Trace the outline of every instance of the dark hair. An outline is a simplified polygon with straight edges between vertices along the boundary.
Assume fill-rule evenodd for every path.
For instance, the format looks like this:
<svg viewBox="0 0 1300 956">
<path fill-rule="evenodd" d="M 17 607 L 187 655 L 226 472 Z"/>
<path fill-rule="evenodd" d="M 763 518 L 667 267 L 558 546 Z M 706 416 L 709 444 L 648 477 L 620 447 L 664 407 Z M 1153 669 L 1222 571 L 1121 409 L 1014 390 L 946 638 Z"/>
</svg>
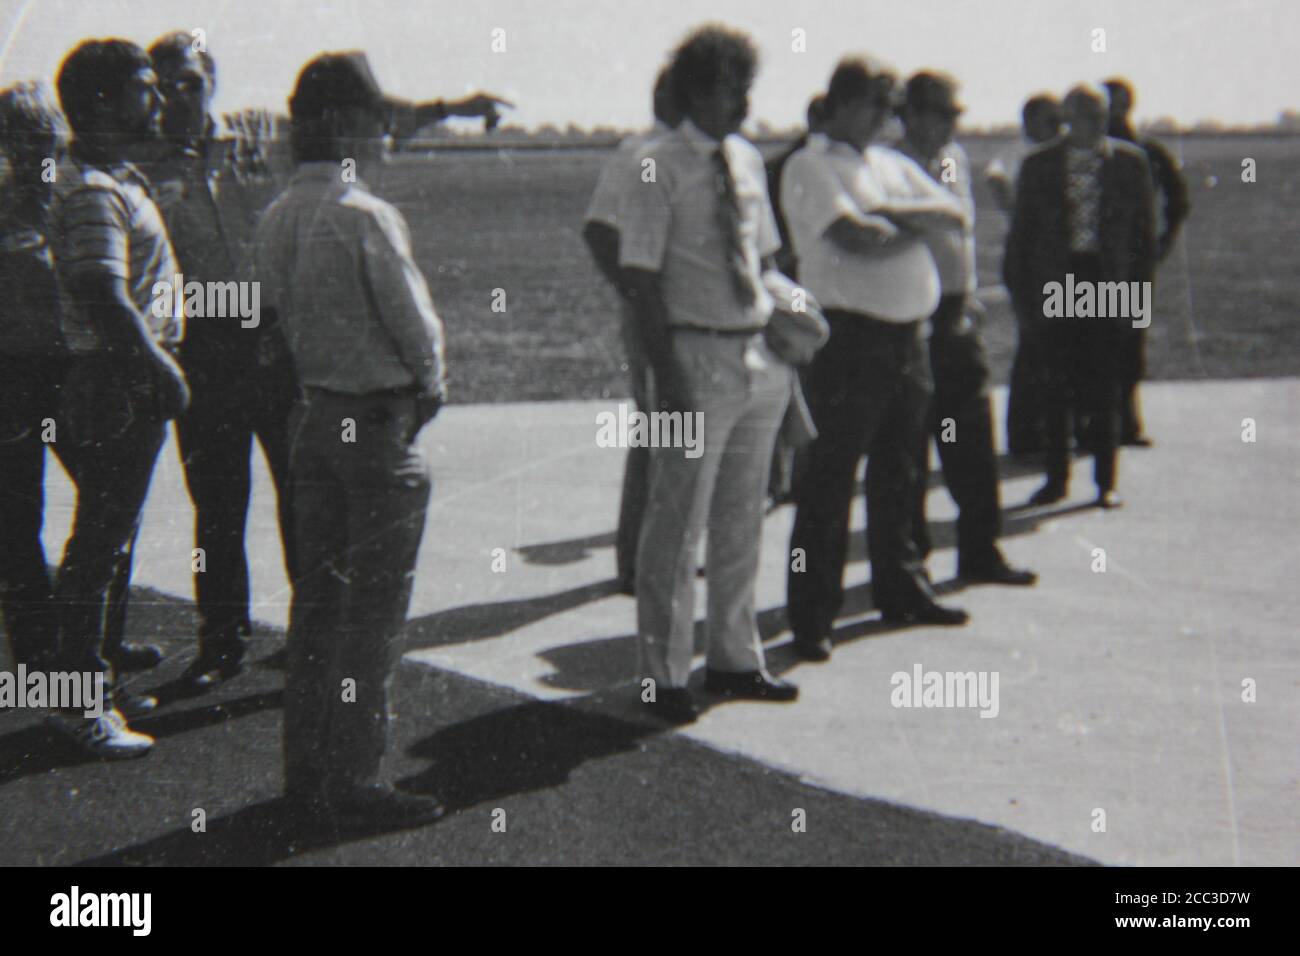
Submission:
<svg viewBox="0 0 1300 956">
<path fill-rule="evenodd" d="M 111 103 L 122 95 L 129 80 L 142 69 L 152 69 L 152 62 L 144 49 L 130 41 L 118 39 L 86 40 L 64 58 L 57 79 L 57 89 L 64 113 L 74 133 L 82 132 L 92 120 L 98 107 L 106 102 Z"/>
<path fill-rule="evenodd" d="M 175 31 L 157 39 L 147 50 L 157 70 L 184 60 L 191 51 L 198 53 L 204 71 L 214 88 L 216 83 L 216 67 L 214 59 L 206 49 L 195 51 L 192 45 L 193 39 L 192 35 L 183 31 Z"/>
<path fill-rule="evenodd" d="M 884 104 L 888 103 L 896 82 L 896 76 L 888 69 L 870 64 L 865 58 L 852 57 L 841 60 L 832 74 L 826 95 L 826 117 L 832 117 L 844 104 L 866 98 L 876 98 Z"/>
<path fill-rule="evenodd" d="M 812 130 L 825 122 L 827 114 L 827 98 L 825 94 L 818 94 L 810 99 L 806 109 L 806 119 L 807 127 Z"/>
<path fill-rule="evenodd" d="M 749 87 L 757 71 L 759 53 L 750 38 L 743 33 L 719 25 L 709 24 L 696 29 L 679 45 L 672 56 L 668 79 L 677 108 L 684 113 L 689 112 L 691 95 L 713 90 L 723 81 L 735 79 Z"/>
<path fill-rule="evenodd" d="M 675 128 L 680 123 L 680 115 L 671 83 L 672 79 L 670 67 L 665 65 L 657 75 L 653 91 L 653 111 L 656 119 Z"/>
<path fill-rule="evenodd" d="M 41 84 L 33 82 L 20 82 L 0 91 L 0 147 L 8 148 L 21 141 L 47 137 L 53 139 L 56 149 L 65 146 L 68 138 L 68 127 L 61 112 L 47 89 Z"/>
<path fill-rule="evenodd" d="M 1125 94 L 1125 100 L 1131 107 L 1135 101 L 1135 97 L 1133 89 L 1130 83 L 1125 79 L 1118 77 L 1114 77 L 1103 81 L 1103 85 L 1111 95 L 1113 100 L 1115 92 L 1119 91 Z"/>
<path fill-rule="evenodd" d="M 1022 109 L 1022 119 L 1026 122 L 1031 121 L 1034 116 L 1042 114 L 1049 110 L 1055 112 L 1059 121 L 1061 105 L 1056 97 L 1050 94 L 1042 93 L 1034 96 L 1027 100 Z"/>
</svg>

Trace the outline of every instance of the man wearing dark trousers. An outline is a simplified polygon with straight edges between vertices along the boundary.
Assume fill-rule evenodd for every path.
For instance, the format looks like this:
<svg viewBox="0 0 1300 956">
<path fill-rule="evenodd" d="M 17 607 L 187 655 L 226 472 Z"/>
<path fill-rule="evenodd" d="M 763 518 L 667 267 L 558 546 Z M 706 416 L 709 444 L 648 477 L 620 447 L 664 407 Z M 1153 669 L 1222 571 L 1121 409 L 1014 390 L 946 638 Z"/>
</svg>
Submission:
<svg viewBox="0 0 1300 956">
<path fill-rule="evenodd" d="M 202 550 L 203 564 L 194 576 L 199 622 L 199 653 L 182 677 L 198 690 L 239 673 L 251 631 L 249 577 L 244 538 L 251 490 L 250 459 L 254 437 L 263 449 L 276 490 L 285 565 L 291 581 L 294 576 L 293 532 L 288 499 L 288 418 L 297 390 L 292 364 L 277 330 L 259 314 L 247 318 L 236 313 L 191 318 L 179 356 L 192 390 L 191 406 L 176 426 L 186 481 L 196 512 L 195 547 Z M 232 283 L 242 279 L 257 211 L 246 173 L 221 160 L 233 154 L 217 145 L 217 126 L 208 115 L 217 75 L 211 54 L 194 50 L 191 34 L 180 32 L 161 37 L 149 50 L 165 99 L 161 154 L 144 167 L 153 182 L 185 281 Z"/>
<path fill-rule="evenodd" d="M 438 801 L 378 783 L 387 734 L 391 685 L 402 650 L 402 635 L 432 483 L 415 436 L 441 405 L 444 393 L 442 329 L 423 276 L 413 261 L 407 224 L 396 208 L 372 195 L 361 177 L 380 162 L 386 115 L 383 98 L 363 53 L 322 54 L 303 68 L 290 104 L 292 149 L 298 168 L 288 188 L 267 210 L 257 230 L 253 271 L 262 284 L 264 308 L 276 310 L 303 392 L 289 423 L 296 573 L 290 617 L 284 723 L 285 788 L 288 796 L 304 813 L 343 825 L 414 825 L 434 820 L 444 812 Z"/>
<path fill-rule="evenodd" d="M 1112 78 L 1104 84 L 1110 95 L 1108 136 L 1138 145 L 1146 154 L 1158 196 L 1155 261 L 1158 265 L 1166 259 L 1190 210 L 1187 183 L 1176 160 L 1160 142 L 1148 136 L 1138 137 L 1128 116 L 1135 100 L 1132 88 L 1124 79 Z M 1120 444 L 1149 448 L 1153 443 L 1143 426 L 1137 385 L 1145 376 L 1146 327 L 1125 329 L 1121 337 L 1121 401 Z"/>
<path fill-rule="evenodd" d="M 912 519 L 918 480 L 917 455 L 923 440 L 932 385 L 922 326 L 939 301 L 939 277 L 923 236 L 930 230 L 963 222 L 961 205 L 912 161 L 894 150 L 870 143 L 890 113 L 894 77 L 859 60 L 847 60 L 836 68 L 828 88 L 826 136 L 814 138 L 788 161 L 782 180 L 782 204 L 790 226 L 802 284 L 821 303 L 830 327 L 830 342 L 818 352 L 805 377 L 808 402 L 818 434 L 810 447 L 797 491 L 788 588 L 789 613 L 797 651 L 809 661 L 829 658 L 832 625 L 842 603 L 850 512 L 859 461 L 867 454 L 867 539 L 875 601 L 886 621 L 963 624 L 967 613 L 938 604 L 916 548 Z"/>
<path fill-rule="evenodd" d="M 74 135 L 70 159 L 57 170 L 51 232 L 63 301 L 62 328 L 69 355 L 58 441 L 78 492 L 74 525 L 59 571 L 54 601 L 60 606 L 61 663 L 65 670 L 104 673 L 112 690 L 112 708 L 98 719 L 58 713 L 53 722 L 88 753 L 104 757 L 138 756 L 150 750 L 152 739 L 129 729 L 126 720 L 151 711 L 156 700 L 126 693 L 112 665 L 116 655 L 107 626 L 109 584 L 121 577 L 129 546 L 135 536 L 167 420 L 184 412 L 190 394 L 173 353 L 183 334 L 182 316 L 154 306 L 157 287 L 173 282 L 177 267 L 166 230 L 145 178 L 127 159 L 158 136 L 161 100 L 149 58 L 142 49 L 126 40 L 84 42 L 65 59 L 58 77 L 59 98 Z"/>
<path fill-rule="evenodd" d="M 1016 585 L 1034 584 L 1035 574 L 1008 566 L 997 544 L 1001 528 L 999 481 L 994 440 L 988 362 L 979 332 L 967 314 L 968 300 L 976 288 L 974 224 L 975 210 L 968 159 L 963 149 L 952 139 L 961 109 L 955 100 L 956 85 L 949 77 L 922 71 L 909 79 L 901 115 L 906 133 L 899 148 L 956 197 L 965 211 L 965 224 L 931 232 L 926 238 L 940 276 L 941 297 L 931 320 L 929 350 L 934 389 L 927 426 L 936 441 L 947 488 L 958 506 L 957 545 L 959 576 L 968 581 Z M 932 550 L 926 515 L 929 440 L 921 443 L 914 529 L 922 559 Z"/>
<path fill-rule="evenodd" d="M 46 670 L 57 653 L 58 623 L 41 535 L 44 512 L 44 479 L 47 447 L 58 453 L 59 394 L 65 368 L 55 267 L 48 241 L 48 209 L 53 185 L 42 175 L 44 159 L 57 155 L 66 146 L 67 129 L 61 113 L 43 88 L 24 82 L 0 92 L 0 152 L 9 174 L 0 187 L 0 298 L 6 312 L 0 323 L 0 543 L 0 603 L 15 665 L 24 663 L 30 670 Z"/>
<path fill-rule="evenodd" d="M 628 368 L 631 394 L 637 410 L 648 413 L 648 366 L 633 306 L 627 300 L 619 264 L 620 244 L 618 210 L 621 197 L 642 182 L 643 169 L 637 157 L 646 146 L 676 129 L 682 119 L 669 84 L 669 69 L 664 66 L 657 78 L 653 94 L 654 125 L 648 132 L 627 136 L 602 170 L 585 217 L 583 236 L 598 267 L 619 293 L 621 301 L 621 332 Z M 628 448 L 625 463 L 615 548 L 617 578 L 620 590 L 629 596 L 635 593 L 636 557 L 643 517 L 649 493 L 650 449 L 641 445 Z"/>
<path fill-rule="evenodd" d="M 1116 486 L 1122 336 L 1132 322 L 1132 316 L 1080 317 L 1056 314 L 1051 291 L 1104 282 L 1149 282 L 1154 262 L 1152 183 L 1145 155 L 1135 146 L 1106 136 L 1107 98 L 1104 89 L 1084 84 L 1071 90 L 1062 104 L 1068 132 L 1064 139 L 1028 156 L 1022 165 L 1003 275 L 1017 308 L 1037 323 L 1047 364 L 1045 484 L 1031 497 L 1031 504 L 1053 504 L 1067 496 L 1070 464 L 1070 419 L 1072 406 L 1089 418 L 1098 505 L 1106 509 L 1122 505 Z"/>
</svg>

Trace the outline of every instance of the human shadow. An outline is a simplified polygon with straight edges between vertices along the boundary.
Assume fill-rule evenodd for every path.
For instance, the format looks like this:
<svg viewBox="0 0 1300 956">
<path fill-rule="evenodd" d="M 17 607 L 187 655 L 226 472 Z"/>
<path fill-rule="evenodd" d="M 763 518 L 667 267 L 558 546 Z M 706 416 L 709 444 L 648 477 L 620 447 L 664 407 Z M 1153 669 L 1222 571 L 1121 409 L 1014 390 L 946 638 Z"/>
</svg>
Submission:
<svg viewBox="0 0 1300 956">
<path fill-rule="evenodd" d="M 461 644 L 498 637 L 526 627 L 548 617 L 566 612 L 619 592 L 617 581 L 611 579 L 594 582 L 551 594 L 528 598 L 465 605 L 436 612 L 407 622 L 405 632 L 406 650 L 426 649 Z"/>
<path fill-rule="evenodd" d="M 616 541 L 616 532 L 611 532 L 520 547 L 515 549 L 528 564 L 554 566 L 575 563 L 586 559 L 594 549 L 614 548 Z"/>
</svg>

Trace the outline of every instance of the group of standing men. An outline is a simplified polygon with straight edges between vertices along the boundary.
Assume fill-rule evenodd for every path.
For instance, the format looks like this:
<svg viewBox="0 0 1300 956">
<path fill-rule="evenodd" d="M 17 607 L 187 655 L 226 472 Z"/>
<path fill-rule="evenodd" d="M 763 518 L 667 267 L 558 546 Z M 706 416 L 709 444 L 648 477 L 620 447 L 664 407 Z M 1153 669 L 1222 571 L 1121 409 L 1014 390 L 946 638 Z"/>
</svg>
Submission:
<svg viewBox="0 0 1300 956">
<path fill-rule="evenodd" d="M 753 604 L 761 528 L 777 436 L 802 407 L 811 418 L 794 472 L 795 515 L 787 583 L 788 614 L 797 654 L 810 662 L 829 659 L 833 624 L 843 605 L 850 513 L 860 462 L 866 456 L 867 543 L 874 600 L 886 622 L 961 625 L 968 614 L 940 602 L 923 562 L 931 547 L 925 516 L 930 437 L 937 443 L 945 481 L 956 503 L 958 575 L 966 581 L 1031 586 L 1037 576 L 1008 564 L 998 545 L 1001 509 L 987 358 L 976 321 L 974 219 L 970 163 L 952 136 L 961 110 L 951 78 L 924 70 L 898 88 L 892 73 L 863 59 L 844 59 L 809 108 L 809 134 L 765 170 L 757 150 L 739 136 L 758 59 L 747 36 L 707 26 L 685 39 L 655 83 L 655 128 L 622 144 L 601 174 L 583 232 L 597 264 L 619 291 L 634 399 L 643 410 L 703 412 L 704 455 L 691 459 L 675 448 L 633 449 L 627 461 L 617 543 L 620 583 L 637 598 L 643 700 L 669 720 L 689 723 L 699 712 L 689 688 L 697 548 L 707 530 L 708 636 L 705 689 L 729 697 L 777 701 L 795 700 L 797 688 L 767 672 Z M 1057 502 L 1067 492 L 1070 412 L 1088 417 L 1100 507 L 1119 506 L 1114 486 L 1121 392 L 1137 384 L 1120 357 L 1141 351 L 1116 321 L 1044 320 L 1044 285 L 1073 271 L 1081 282 L 1149 280 L 1155 256 L 1151 171 L 1141 149 L 1106 136 L 1107 95 L 1085 84 L 1071 91 L 1042 146 L 1022 161 L 1019 186 L 1005 190 L 1013 212 L 1005 271 L 1012 298 L 1042 356 L 1046 481 L 1033 503 Z M 769 346 L 787 304 L 773 299 L 777 269 L 797 278 L 805 309 L 823 319 L 830 336 L 805 366 L 797 369 Z M 1186 207 L 1168 206 L 1164 252 Z M 902 121 L 902 140 L 887 146 L 883 132 L 894 114 Z"/>
<path fill-rule="evenodd" d="M 412 253 L 407 225 L 398 210 L 372 195 L 359 175 L 379 162 L 385 135 L 400 136 L 450 115 L 484 116 L 491 125 L 500 100 L 479 93 L 458 102 L 408 103 L 383 96 L 362 53 L 322 54 L 303 67 L 290 103 L 294 178 L 268 209 L 255 200 L 247 149 L 232 150 L 208 114 L 217 75 L 213 58 L 186 33 L 176 33 L 145 50 L 126 40 L 87 40 L 65 57 L 57 81 L 61 112 L 35 83 L 0 92 L 0 124 L 10 180 L 0 215 L 0 275 L 8 312 L 0 328 L 0 555 L 0 595 L 15 660 L 31 670 L 103 674 L 110 695 L 101 716 L 56 709 L 49 723 L 91 757 L 114 759 L 144 755 L 155 741 L 129 725 L 158 707 L 157 697 L 130 692 L 123 675 L 158 664 L 159 648 L 124 643 L 132 548 L 167 422 L 175 418 L 185 476 L 196 511 L 194 572 L 199 621 L 199 654 L 180 679 L 182 693 L 200 692 L 241 672 L 250 627 L 248 569 L 244 544 L 253 438 L 262 445 L 275 483 L 286 567 L 292 583 L 284 736 L 286 793 L 304 811 L 338 824 L 429 821 L 444 812 L 436 799 L 379 784 L 390 692 L 431 485 L 415 437 L 442 405 L 445 386 L 442 327 Z M 53 581 L 41 545 L 45 449 L 58 453 L 78 489 L 73 531 Z M 229 306 L 246 296 L 224 294 L 227 309 L 196 316 L 184 313 L 191 283 L 230 294 L 243 282 L 260 286 L 260 314 L 247 316 Z"/>
</svg>

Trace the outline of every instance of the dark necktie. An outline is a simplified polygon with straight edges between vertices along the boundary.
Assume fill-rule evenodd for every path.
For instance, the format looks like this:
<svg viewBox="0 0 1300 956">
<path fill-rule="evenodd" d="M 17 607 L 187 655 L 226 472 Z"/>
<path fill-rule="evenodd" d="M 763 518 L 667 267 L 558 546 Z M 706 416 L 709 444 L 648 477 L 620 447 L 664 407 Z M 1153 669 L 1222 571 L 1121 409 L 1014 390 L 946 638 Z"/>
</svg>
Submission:
<svg viewBox="0 0 1300 956">
<path fill-rule="evenodd" d="M 717 197 L 718 220 L 728 247 L 728 265 L 734 289 L 741 304 L 747 308 L 755 303 L 755 295 L 750 276 L 741 233 L 741 215 L 733 177 L 721 144 L 712 154 L 715 176 L 715 190 Z"/>
</svg>

